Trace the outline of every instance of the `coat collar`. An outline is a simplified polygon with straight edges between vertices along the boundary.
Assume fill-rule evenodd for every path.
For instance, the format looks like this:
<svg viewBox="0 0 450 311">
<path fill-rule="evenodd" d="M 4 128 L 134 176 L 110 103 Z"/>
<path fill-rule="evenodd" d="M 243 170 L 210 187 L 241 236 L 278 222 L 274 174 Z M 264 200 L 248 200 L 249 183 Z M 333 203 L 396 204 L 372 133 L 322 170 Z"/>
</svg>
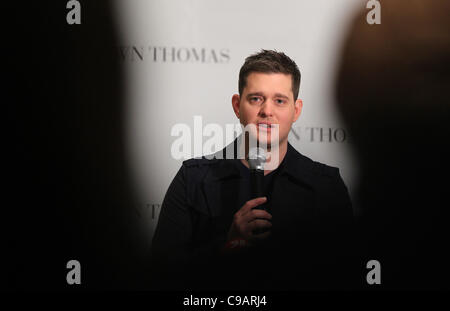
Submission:
<svg viewBox="0 0 450 311">
<path fill-rule="evenodd" d="M 286 155 L 279 167 L 278 167 L 280 175 L 286 175 L 296 181 L 307 185 L 312 186 L 312 181 L 314 180 L 312 172 L 313 168 L 313 161 L 300 153 L 288 142 L 288 146 Z M 217 165 L 212 166 L 214 167 L 205 178 L 205 182 L 225 180 L 226 179 L 237 178 L 242 177 L 238 165 L 242 165 L 236 161 L 241 161 L 238 159 L 216 159 L 212 161 L 217 161 Z M 228 145 L 223 150 L 219 151 L 222 155 L 226 154 L 226 149 L 231 148 L 234 143 L 234 150 L 237 150 L 237 138 L 235 141 Z"/>
<path fill-rule="evenodd" d="M 299 182 L 312 186 L 312 181 L 314 180 L 314 176 L 313 172 L 314 162 L 310 159 L 303 155 L 299 152 L 288 142 L 287 152 L 284 159 L 282 164 L 280 174 L 285 174 L 298 181 Z"/>
</svg>

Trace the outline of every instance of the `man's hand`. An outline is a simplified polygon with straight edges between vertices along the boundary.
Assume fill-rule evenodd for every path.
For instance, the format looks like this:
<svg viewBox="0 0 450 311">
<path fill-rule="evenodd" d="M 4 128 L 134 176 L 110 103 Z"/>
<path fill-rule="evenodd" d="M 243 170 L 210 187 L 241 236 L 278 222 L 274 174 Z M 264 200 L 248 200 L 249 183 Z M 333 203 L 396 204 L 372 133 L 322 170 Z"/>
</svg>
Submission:
<svg viewBox="0 0 450 311">
<path fill-rule="evenodd" d="M 260 197 L 247 201 L 242 207 L 234 216 L 232 224 L 228 234 L 228 240 L 243 239 L 250 243 L 259 241 L 265 239 L 270 235 L 270 231 L 266 231 L 263 233 L 255 234 L 254 231 L 260 231 L 269 229 L 272 225 L 270 221 L 272 217 L 267 211 L 259 209 L 254 209 L 255 207 L 264 203 L 267 201 L 267 197 Z"/>
</svg>

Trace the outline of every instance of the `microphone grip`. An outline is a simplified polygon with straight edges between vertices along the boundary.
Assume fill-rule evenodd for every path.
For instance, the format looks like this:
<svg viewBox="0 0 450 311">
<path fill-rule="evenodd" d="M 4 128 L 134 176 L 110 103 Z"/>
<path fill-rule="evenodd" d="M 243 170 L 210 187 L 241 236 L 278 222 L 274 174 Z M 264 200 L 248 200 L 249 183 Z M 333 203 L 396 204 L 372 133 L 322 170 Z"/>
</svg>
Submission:
<svg viewBox="0 0 450 311">
<path fill-rule="evenodd" d="M 251 169 L 250 172 L 250 178 L 251 190 L 252 198 L 263 197 L 264 195 L 264 172 L 263 170 L 255 169 Z M 254 208 L 259 209 L 265 209 L 264 204 L 263 204 L 256 207 Z"/>
</svg>

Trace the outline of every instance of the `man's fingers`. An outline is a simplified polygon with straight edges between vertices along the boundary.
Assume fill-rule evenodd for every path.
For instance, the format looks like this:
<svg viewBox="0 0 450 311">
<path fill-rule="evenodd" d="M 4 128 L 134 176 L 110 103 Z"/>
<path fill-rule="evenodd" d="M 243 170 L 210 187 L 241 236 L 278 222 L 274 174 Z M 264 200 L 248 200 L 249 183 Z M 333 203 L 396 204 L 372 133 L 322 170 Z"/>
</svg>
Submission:
<svg viewBox="0 0 450 311">
<path fill-rule="evenodd" d="M 246 202 L 244 205 L 238 212 L 242 216 L 249 212 L 250 211 L 255 207 L 260 205 L 266 202 L 268 198 L 264 197 L 259 197 L 254 199 L 253 199 Z"/>
<path fill-rule="evenodd" d="M 272 227 L 272 223 L 270 221 L 262 219 L 258 219 L 251 221 L 248 225 L 250 230 L 252 231 L 256 229 L 268 228 Z"/>
<path fill-rule="evenodd" d="M 265 210 L 261 210 L 255 209 L 253 210 L 252 210 L 250 214 L 254 217 L 252 218 L 264 219 L 272 220 L 272 215 L 266 211 Z"/>
<path fill-rule="evenodd" d="M 263 219 L 270 220 L 272 219 L 272 215 L 266 211 L 265 210 L 261 210 L 255 209 L 241 215 L 241 222 L 244 223 L 248 223 L 253 221 L 256 219 Z"/>
<path fill-rule="evenodd" d="M 266 202 L 268 198 L 264 197 L 260 197 L 247 201 L 244 205 L 234 216 L 232 227 L 236 232 L 235 234 L 243 236 L 247 239 L 252 237 L 254 234 L 253 229 L 261 229 L 270 228 L 272 225 L 270 221 L 269 221 L 272 217 L 267 211 L 263 210 L 253 209 L 253 208 Z M 262 232 L 266 230 L 262 230 Z"/>
</svg>

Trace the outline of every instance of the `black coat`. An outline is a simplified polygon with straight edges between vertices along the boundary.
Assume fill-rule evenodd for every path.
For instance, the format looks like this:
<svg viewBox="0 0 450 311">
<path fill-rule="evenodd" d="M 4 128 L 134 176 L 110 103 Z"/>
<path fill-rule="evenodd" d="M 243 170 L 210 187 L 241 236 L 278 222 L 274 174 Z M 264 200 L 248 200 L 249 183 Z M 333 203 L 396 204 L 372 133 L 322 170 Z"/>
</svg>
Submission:
<svg viewBox="0 0 450 311">
<path fill-rule="evenodd" d="M 164 199 L 152 246 L 152 264 L 155 269 L 156 287 L 207 288 L 263 288 L 282 289 L 305 288 L 340 288 L 349 286 L 351 269 L 355 267 L 350 259 L 353 224 L 353 211 L 347 189 L 337 169 L 314 161 L 301 154 L 289 144 L 286 155 L 276 172 L 272 188 L 268 194 L 269 210 L 272 216 L 271 236 L 261 244 L 237 253 L 224 255 L 221 251 L 235 213 L 250 199 L 249 180 L 242 168 L 243 164 L 237 159 L 192 159 L 185 161 L 172 182 Z"/>
</svg>

